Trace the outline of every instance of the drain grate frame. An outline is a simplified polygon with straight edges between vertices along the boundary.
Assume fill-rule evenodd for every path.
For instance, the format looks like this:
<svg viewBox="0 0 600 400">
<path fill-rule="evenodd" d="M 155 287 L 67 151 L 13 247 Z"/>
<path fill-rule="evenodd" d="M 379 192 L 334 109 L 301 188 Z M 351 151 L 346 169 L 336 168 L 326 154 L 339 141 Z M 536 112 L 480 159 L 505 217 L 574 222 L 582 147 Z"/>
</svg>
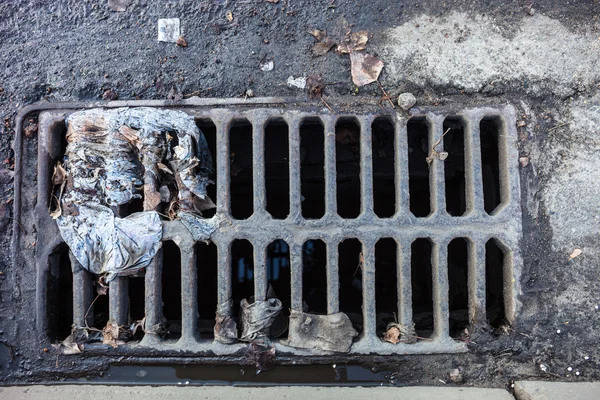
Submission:
<svg viewBox="0 0 600 400">
<path fill-rule="evenodd" d="M 447 246 L 453 238 L 467 238 L 469 254 L 469 319 L 473 325 L 485 325 L 485 245 L 490 238 L 496 240 L 504 252 L 504 305 L 508 322 L 513 323 L 518 313 L 519 277 L 522 263 L 520 254 L 521 216 L 515 112 L 511 106 L 451 107 L 412 108 L 412 118 L 423 118 L 428 124 L 429 144 L 442 141 L 444 119 L 449 116 L 460 118 L 464 122 L 466 212 L 460 217 L 449 216 L 445 204 L 444 161 L 434 157 L 430 166 L 431 214 L 418 219 L 410 212 L 408 187 L 407 142 L 407 116 L 391 110 L 382 111 L 373 100 L 344 99 L 333 113 L 321 106 L 294 99 L 250 99 L 191 99 L 176 103 L 161 101 L 130 101 L 39 104 L 22 109 L 17 120 L 15 193 L 12 253 L 14 274 L 20 261 L 36 258 L 36 325 L 41 343 L 47 342 L 47 280 L 50 256 L 61 242 L 56 225 L 48 215 L 46 207 L 54 158 L 60 156 L 61 146 L 53 135 L 69 113 L 81 109 L 99 107 L 164 107 L 180 109 L 199 119 L 210 119 L 217 128 L 217 209 L 215 217 L 221 225 L 211 239 L 218 247 L 218 303 L 223 304 L 231 298 L 231 272 L 230 245 L 234 239 L 246 239 L 253 243 L 255 269 L 254 290 L 256 298 L 264 299 L 267 291 L 265 249 L 273 240 L 282 239 L 290 246 L 292 310 L 302 311 L 302 244 L 308 239 L 322 239 L 327 246 L 327 313 L 339 312 L 339 277 L 337 273 L 337 246 L 344 238 L 360 239 L 364 255 L 363 279 L 363 331 L 350 350 L 351 355 L 421 354 L 464 352 L 467 344 L 449 337 Z M 432 242 L 434 332 L 431 340 L 410 344 L 383 343 L 375 332 L 375 243 L 382 238 L 394 238 L 398 251 L 398 323 L 412 324 L 410 280 L 410 247 L 415 238 L 429 238 Z M 249 344 L 226 345 L 198 338 L 197 272 L 193 239 L 179 222 L 164 222 L 164 241 L 174 241 L 181 250 L 182 296 L 182 332 L 179 341 L 165 341 L 148 332 L 140 343 L 121 346 L 107 353 L 137 355 L 172 355 L 173 351 L 201 355 L 241 355 Z M 318 220 L 304 219 L 301 210 L 300 168 L 299 149 L 299 126 L 303 119 L 317 117 L 323 122 L 325 134 L 325 215 Z M 360 175 L 361 213 L 356 219 L 342 219 L 336 212 L 335 124 L 339 118 L 355 118 L 360 125 L 361 163 Z M 285 120 L 289 128 L 289 216 L 285 219 L 273 219 L 266 209 L 266 193 L 264 179 L 264 125 L 273 118 Z M 229 192 L 229 123 L 236 119 L 247 119 L 253 125 L 252 146 L 253 151 L 254 213 L 248 219 L 238 220 L 231 216 Z M 395 164 L 396 212 L 391 218 L 378 218 L 373 209 L 371 123 L 380 116 L 390 117 L 395 127 Z M 501 205 L 489 216 L 484 209 L 479 133 L 479 122 L 484 118 L 496 118 L 500 123 Z M 150 326 L 161 316 L 160 257 L 157 257 L 145 274 L 146 323 Z M 39 114 L 36 181 L 27 181 L 23 168 L 31 167 L 31 161 L 25 162 L 23 123 L 31 114 Z M 89 289 L 74 291 L 73 322 L 83 327 L 88 306 L 92 300 L 91 277 L 85 270 L 74 268 L 73 286 Z M 126 325 L 128 315 L 127 278 L 120 278 L 111 283 L 109 293 L 110 320 Z M 301 350 L 276 342 L 277 351 L 294 356 L 319 355 L 317 351 Z M 24 223 L 28 233 L 34 225 L 37 229 L 35 249 L 24 246 L 28 236 L 19 225 Z M 107 354 L 106 345 L 86 345 L 85 355 Z M 28 199 L 33 190 L 38 204 Z"/>
</svg>

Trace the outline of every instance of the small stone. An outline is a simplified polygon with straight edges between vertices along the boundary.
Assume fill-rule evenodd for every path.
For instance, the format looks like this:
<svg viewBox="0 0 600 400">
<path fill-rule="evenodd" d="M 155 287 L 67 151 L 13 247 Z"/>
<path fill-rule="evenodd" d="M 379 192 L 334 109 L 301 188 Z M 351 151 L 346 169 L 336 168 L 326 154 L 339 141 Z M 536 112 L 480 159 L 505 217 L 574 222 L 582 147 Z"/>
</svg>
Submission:
<svg viewBox="0 0 600 400">
<path fill-rule="evenodd" d="M 575 374 L 578 376 L 580 375 L 580 372 L 578 371 L 577 370 Z"/>
<path fill-rule="evenodd" d="M 416 104 L 416 97 L 411 93 L 403 93 L 399 95 L 398 100 L 398 104 L 402 109 L 406 111 L 408 110 Z"/>
<path fill-rule="evenodd" d="M 451 381 L 455 383 L 461 383 L 463 380 L 463 375 L 459 369 L 457 368 L 456 368 L 452 370 L 449 375 Z"/>
<path fill-rule="evenodd" d="M 585 360 L 589 360 L 589 356 L 585 356 L 584 359 Z"/>
<path fill-rule="evenodd" d="M 529 162 L 529 157 L 525 156 L 521 157 L 520 156 L 519 160 L 521 167 L 524 168 L 528 166 Z"/>
<path fill-rule="evenodd" d="M 556 333 L 559 334 L 561 333 L 561 330 L 559 329 L 557 329 Z"/>
<path fill-rule="evenodd" d="M 572 371 L 572 367 L 568 367 L 567 370 L 567 371 L 571 372 Z"/>
<path fill-rule="evenodd" d="M 253 90 L 251 89 L 247 89 L 245 93 L 246 96 L 249 97 L 254 97 L 254 95 L 255 95 Z"/>
</svg>

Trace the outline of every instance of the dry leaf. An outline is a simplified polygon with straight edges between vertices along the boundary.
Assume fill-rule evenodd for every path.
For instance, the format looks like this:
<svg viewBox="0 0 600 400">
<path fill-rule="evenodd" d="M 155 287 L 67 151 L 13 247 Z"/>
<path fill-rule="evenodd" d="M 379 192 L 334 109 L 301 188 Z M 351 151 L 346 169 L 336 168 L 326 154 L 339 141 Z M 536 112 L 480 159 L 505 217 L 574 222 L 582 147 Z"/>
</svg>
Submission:
<svg viewBox="0 0 600 400">
<path fill-rule="evenodd" d="M 582 251 L 581 249 L 577 248 L 573 250 L 573 252 L 569 255 L 570 259 L 573 259 L 581 255 Z"/>
<path fill-rule="evenodd" d="M 327 41 L 323 42 L 320 42 L 315 44 L 311 49 L 312 54 L 316 56 L 321 56 L 326 54 L 335 44 L 333 41 Z"/>
<path fill-rule="evenodd" d="M 327 34 L 325 30 L 322 30 L 314 29 L 308 32 L 317 40 L 320 41 L 326 38 L 327 38 Z"/>
<path fill-rule="evenodd" d="M 233 20 L 233 15 L 231 11 L 227 11 L 226 13 L 226 17 L 229 22 L 232 22 Z"/>
<path fill-rule="evenodd" d="M 388 342 L 394 344 L 396 344 L 400 342 L 400 331 L 397 326 L 392 326 L 384 333 L 383 340 L 383 341 Z"/>
<path fill-rule="evenodd" d="M 103 340 L 102 341 L 103 344 L 107 344 L 115 348 L 118 347 L 117 342 L 118 337 L 119 333 L 119 328 L 117 324 L 112 323 L 108 322 L 106 326 L 103 328 L 102 333 Z"/>
<path fill-rule="evenodd" d="M 377 81 L 380 74 L 383 68 L 384 64 L 380 59 L 365 53 L 350 53 L 352 79 L 354 84 L 359 87 Z"/>
<path fill-rule="evenodd" d="M 54 170 L 52 178 L 52 184 L 55 185 L 61 185 L 62 183 L 66 181 L 67 172 L 66 171 L 62 166 L 62 164 L 59 160 L 54 168 Z"/>
<path fill-rule="evenodd" d="M 396 344 L 400 342 L 411 344 L 417 342 L 417 336 L 414 328 L 400 324 L 392 322 L 387 325 L 387 329 L 382 339 L 383 341 L 391 343 Z"/>
<path fill-rule="evenodd" d="M 178 41 L 177 39 L 176 45 L 180 47 L 186 47 L 189 45 L 183 36 L 179 36 Z"/>
<path fill-rule="evenodd" d="M 158 162 L 157 165 L 158 169 L 163 172 L 172 175 L 174 175 L 172 171 L 164 164 L 160 162 Z"/>
<path fill-rule="evenodd" d="M 443 151 L 441 152 L 437 152 L 437 155 L 438 159 L 442 161 L 446 160 L 448 156 L 448 152 Z"/>
<path fill-rule="evenodd" d="M 321 75 L 314 74 L 310 75 L 306 78 L 306 86 L 308 89 L 309 96 L 312 98 L 321 97 L 322 91 L 325 87 Z"/>
<path fill-rule="evenodd" d="M 348 35 L 344 38 L 343 42 L 338 45 L 337 51 L 342 54 L 352 53 L 352 52 L 364 50 L 366 49 L 366 44 L 368 41 L 368 31 L 362 30 Z"/>
</svg>

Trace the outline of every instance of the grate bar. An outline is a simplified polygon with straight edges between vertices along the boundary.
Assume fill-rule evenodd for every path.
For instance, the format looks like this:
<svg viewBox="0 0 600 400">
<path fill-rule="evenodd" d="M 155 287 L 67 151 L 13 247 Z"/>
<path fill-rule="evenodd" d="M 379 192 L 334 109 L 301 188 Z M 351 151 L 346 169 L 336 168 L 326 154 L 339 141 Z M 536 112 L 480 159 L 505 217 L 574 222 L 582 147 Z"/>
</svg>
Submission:
<svg viewBox="0 0 600 400">
<path fill-rule="evenodd" d="M 446 207 L 445 188 L 445 180 L 444 161 L 440 160 L 438 156 L 435 155 L 434 151 L 439 153 L 443 151 L 443 126 L 444 116 L 436 115 L 430 115 L 429 120 L 430 125 L 429 132 L 429 155 L 432 159 L 430 166 L 430 191 L 431 213 L 435 215 L 447 215 Z"/>
<path fill-rule="evenodd" d="M 327 263 L 326 267 L 327 277 L 327 314 L 331 315 L 339 312 L 339 269 L 338 265 L 339 257 L 338 252 L 339 240 L 331 240 L 326 242 Z"/>
<path fill-rule="evenodd" d="M 468 246 L 468 281 L 469 317 L 469 322 L 476 325 L 485 323 L 486 315 L 486 254 L 485 243 L 474 242 L 469 239 Z"/>
<path fill-rule="evenodd" d="M 252 243 L 254 254 L 254 293 L 255 301 L 264 301 L 267 297 L 267 286 L 268 286 L 266 270 L 267 250 L 266 244 L 262 241 L 256 241 Z"/>
<path fill-rule="evenodd" d="M 372 217 L 374 213 L 373 196 L 373 168 L 372 145 L 372 123 L 374 119 L 373 117 L 365 117 L 360 119 L 361 133 L 360 153 L 361 159 L 360 173 L 361 199 L 362 214 L 368 217 Z"/>
<path fill-rule="evenodd" d="M 145 278 L 145 333 L 141 343 L 146 345 L 150 345 L 158 339 L 156 327 L 158 326 L 162 318 L 162 279 L 163 257 L 162 243 L 161 247 L 148 267 L 146 267 Z"/>
<path fill-rule="evenodd" d="M 77 327 L 92 326 L 93 324 L 93 313 L 88 311 L 93 301 L 93 278 L 91 274 L 82 267 L 71 251 L 69 251 L 69 257 L 71 264 L 73 275 L 73 325 Z"/>
<path fill-rule="evenodd" d="M 231 277 L 232 267 L 231 262 L 232 262 L 230 253 L 231 249 L 231 241 L 215 241 L 217 247 L 218 269 L 218 275 L 217 279 L 218 285 L 218 306 L 225 315 L 231 316 L 232 311 L 228 305 L 229 301 L 232 297 Z"/>
<path fill-rule="evenodd" d="M 408 326 L 413 326 L 412 297 L 411 270 L 411 241 L 404 238 L 396 239 L 397 247 L 397 274 L 398 306 L 398 322 L 403 325 Z"/>
<path fill-rule="evenodd" d="M 129 277 L 117 277 L 109 283 L 109 289 L 108 293 L 109 297 L 109 322 L 114 323 L 120 326 L 126 325 L 128 324 L 129 302 L 128 289 Z"/>
<path fill-rule="evenodd" d="M 264 214 L 266 213 L 266 197 L 265 174 L 265 149 L 264 145 L 265 139 L 265 119 L 256 117 L 251 120 L 252 128 L 252 148 L 253 164 L 252 168 L 253 176 L 253 198 L 254 216 Z"/>
<path fill-rule="evenodd" d="M 224 118 L 212 118 L 216 128 L 217 178 L 217 214 L 229 216 L 231 208 L 230 199 L 230 150 L 229 129 L 230 123 L 227 118 L 223 117 Z"/>
<path fill-rule="evenodd" d="M 291 273 L 291 309 L 295 311 L 303 311 L 303 268 L 302 251 L 303 247 L 302 244 L 294 243 L 289 244 Z"/>
<path fill-rule="evenodd" d="M 480 118 L 475 119 L 467 117 L 465 141 L 466 150 L 465 167 L 466 194 L 467 202 L 467 211 L 470 203 L 471 209 L 475 215 L 485 214 L 484 209 L 483 184 L 482 171 L 481 145 L 480 134 Z"/>
<path fill-rule="evenodd" d="M 396 153 L 394 161 L 395 163 L 395 179 L 396 201 L 396 217 L 405 217 L 410 216 L 409 183 L 408 154 L 408 143 L 407 120 L 402 118 L 397 118 L 395 125 L 394 145 Z"/>
<path fill-rule="evenodd" d="M 448 278 L 447 251 L 448 241 L 437 241 L 432 243 L 432 268 L 433 278 L 434 328 L 434 338 L 440 340 L 444 340 L 449 337 L 449 287 Z"/>
<path fill-rule="evenodd" d="M 325 217 L 330 217 L 337 216 L 337 197 L 336 154 L 335 120 L 331 117 L 324 117 L 322 118 L 324 125 L 324 142 L 325 148 L 324 152 L 325 170 L 325 206 L 326 208 Z"/>
<path fill-rule="evenodd" d="M 186 240 L 182 242 L 176 243 L 180 249 L 181 259 L 181 290 L 182 322 L 181 341 L 193 341 L 197 336 L 197 330 L 199 314 L 198 310 L 197 293 L 197 287 L 198 281 L 197 277 L 196 256 L 196 248 L 192 240 Z"/>
<path fill-rule="evenodd" d="M 375 243 L 371 240 L 367 240 L 362 243 L 362 259 L 363 257 L 362 274 L 363 302 L 362 308 L 363 314 L 363 336 L 368 338 L 371 337 L 376 337 L 376 296 L 376 281 L 375 276 L 376 272 L 375 267 Z"/>
<path fill-rule="evenodd" d="M 300 127 L 301 121 L 295 118 L 288 121 L 289 131 L 289 184 L 290 208 L 289 219 L 293 221 L 297 221 L 301 219 L 301 181 L 300 172 L 301 168 L 300 163 Z"/>
</svg>

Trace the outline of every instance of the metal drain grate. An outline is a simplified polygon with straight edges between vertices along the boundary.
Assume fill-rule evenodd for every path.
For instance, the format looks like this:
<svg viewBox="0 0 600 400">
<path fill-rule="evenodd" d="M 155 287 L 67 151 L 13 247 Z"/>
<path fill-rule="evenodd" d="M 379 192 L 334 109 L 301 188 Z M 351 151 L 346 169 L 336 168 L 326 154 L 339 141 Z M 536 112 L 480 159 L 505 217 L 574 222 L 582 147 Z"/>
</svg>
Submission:
<svg viewBox="0 0 600 400">
<path fill-rule="evenodd" d="M 448 255 L 448 246 L 455 238 L 464 238 L 466 245 L 466 274 L 463 279 L 468 295 L 468 319 L 471 327 L 486 324 L 486 295 L 489 302 L 490 279 L 500 279 L 503 320 L 513 323 L 518 306 L 516 297 L 519 291 L 521 216 L 516 144 L 515 113 L 513 107 L 445 108 L 414 108 L 410 118 L 396 113 L 385 114 L 373 104 L 345 105 L 334 114 L 322 108 L 282 99 L 250 99 L 245 103 L 234 100 L 194 99 L 175 105 L 201 121 L 211 120 L 216 130 L 216 212 L 213 217 L 220 225 L 210 239 L 217 247 L 217 303 L 222 312 L 232 314 L 231 308 L 226 306 L 233 297 L 231 245 L 236 240 L 248 240 L 253 248 L 253 294 L 256 300 L 266 300 L 268 288 L 267 248 L 273 242 L 284 240 L 289 249 L 291 310 L 301 312 L 307 307 L 303 301 L 303 247 L 307 241 L 321 240 L 326 248 L 326 314 L 346 311 L 340 305 L 339 245 L 349 238 L 360 241 L 360 277 L 362 324 L 350 350 L 351 354 L 405 354 L 461 352 L 467 349 L 465 341 L 452 339 Z M 63 246 L 56 224 L 49 216 L 47 209 L 53 167 L 64 151 L 64 120 L 74 110 L 96 107 L 175 106 L 161 102 L 134 102 L 45 104 L 22 111 L 16 149 L 15 218 L 24 228 L 14 225 L 13 259 L 18 263 L 36 256 L 37 330 L 46 333 L 52 323 L 48 310 L 52 308 L 48 287 L 49 280 L 57 274 L 57 250 Z M 173 350 L 197 354 L 234 354 L 247 347 L 247 343 L 223 344 L 199 334 L 198 282 L 202 281 L 203 261 L 196 258 L 197 248 L 189 232 L 177 221 L 164 221 L 163 242 L 173 241 L 180 250 L 181 284 L 181 337 L 176 340 L 165 340 L 148 331 L 141 341 L 127 343 L 113 350 L 119 354 L 150 355 L 172 355 Z M 429 240 L 432 332 L 428 340 L 394 344 L 382 341 L 377 312 L 376 246 L 379 241 L 390 237 L 396 244 L 395 275 L 397 280 L 394 307 L 398 324 L 413 326 L 415 289 L 410 246 L 418 239 Z M 289 214 L 284 219 L 275 219 L 267 210 L 267 192 L 265 184 L 265 126 L 275 119 L 286 124 L 288 131 Z M 314 219 L 303 217 L 301 125 L 308 120 L 323 126 L 324 216 Z M 232 217 L 230 182 L 232 157 L 229 130 L 236 121 L 248 121 L 251 125 L 252 206 L 249 218 L 239 219 Z M 341 218 L 337 210 L 342 202 L 336 190 L 336 146 L 340 139 L 336 131 L 340 122 L 350 122 L 359 129 L 358 137 L 347 141 L 360 149 L 360 160 L 358 214 L 355 218 Z M 383 115 L 393 128 L 393 165 L 390 203 L 395 211 L 383 219 L 376 212 L 377 196 L 374 192 L 374 161 L 378 156 L 373 149 L 373 123 Z M 457 124 L 462 131 L 463 160 L 460 168 L 463 183 L 451 187 L 461 189 L 462 209 L 450 215 L 447 201 L 453 194 L 446 189 L 445 163 L 450 161 L 443 133 L 451 131 Z M 163 314 L 162 264 L 170 262 L 159 254 L 145 271 L 144 302 L 146 328 L 158 325 Z M 71 256 L 73 294 L 72 318 L 75 327 L 93 323 L 88 313 L 94 297 L 91 274 L 79 267 L 77 261 Z M 130 323 L 129 278 L 120 277 L 110 283 L 108 308 L 110 321 L 123 325 Z M 426 175 L 420 177 L 429 198 L 427 216 L 418 217 L 411 199 L 415 192 L 411 185 L 411 154 L 419 151 L 429 156 Z M 483 160 L 480 129 L 487 121 L 496 125 L 494 167 L 488 168 Z M 23 120 L 33 113 L 38 113 L 37 155 L 22 133 Z M 490 275 L 486 268 L 486 245 L 491 239 L 501 254 L 500 273 Z M 292 347 L 282 341 L 274 341 L 278 352 L 294 355 L 323 354 L 319 351 Z M 425 133 L 411 145 L 412 122 L 420 124 Z M 105 350 L 105 345 L 86 345 L 86 355 Z M 496 180 L 489 184 L 486 175 L 494 175 Z M 490 192 L 497 200 L 486 201 Z"/>
</svg>

